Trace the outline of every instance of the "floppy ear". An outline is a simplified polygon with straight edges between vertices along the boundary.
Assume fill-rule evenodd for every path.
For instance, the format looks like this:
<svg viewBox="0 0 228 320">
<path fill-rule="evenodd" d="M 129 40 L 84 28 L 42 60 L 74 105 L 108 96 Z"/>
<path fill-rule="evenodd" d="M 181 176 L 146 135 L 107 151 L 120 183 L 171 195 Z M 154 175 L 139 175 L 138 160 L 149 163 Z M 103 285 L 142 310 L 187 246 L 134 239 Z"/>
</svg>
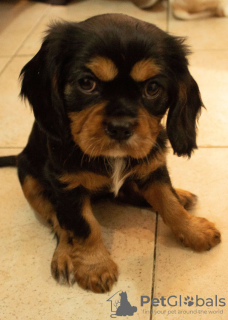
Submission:
<svg viewBox="0 0 228 320">
<path fill-rule="evenodd" d="M 58 67 L 55 56 L 51 54 L 51 47 L 53 46 L 47 38 L 42 45 L 41 49 L 39 51 L 23 68 L 20 75 L 22 79 L 22 83 L 20 95 L 25 98 L 27 98 L 33 110 L 37 122 L 40 128 L 50 136 L 56 139 L 60 138 L 62 135 L 64 116 L 64 108 L 62 100 L 59 95 L 58 90 Z"/>
<path fill-rule="evenodd" d="M 167 124 L 167 134 L 175 154 L 179 156 L 186 155 L 190 157 L 193 150 L 197 149 L 196 140 L 196 123 L 200 110 L 203 105 L 200 94 L 198 86 L 196 82 L 190 74 L 187 68 L 185 72 L 179 83 L 179 86 L 176 98 L 175 98 L 170 107 L 168 115 Z"/>
</svg>

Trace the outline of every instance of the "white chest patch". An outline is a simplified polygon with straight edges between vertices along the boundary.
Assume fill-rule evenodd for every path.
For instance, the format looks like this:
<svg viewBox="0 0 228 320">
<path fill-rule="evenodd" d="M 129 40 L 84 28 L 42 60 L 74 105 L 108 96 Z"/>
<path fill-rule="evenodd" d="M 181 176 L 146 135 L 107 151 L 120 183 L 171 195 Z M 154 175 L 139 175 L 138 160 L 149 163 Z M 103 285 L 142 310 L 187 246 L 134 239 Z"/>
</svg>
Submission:
<svg viewBox="0 0 228 320">
<path fill-rule="evenodd" d="M 127 176 L 127 174 L 124 175 L 124 170 L 126 166 L 126 162 L 124 159 L 120 158 L 117 158 L 113 160 L 113 167 L 112 184 L 112 191 L 117 197 L 117 195 Z"/>
</svg>

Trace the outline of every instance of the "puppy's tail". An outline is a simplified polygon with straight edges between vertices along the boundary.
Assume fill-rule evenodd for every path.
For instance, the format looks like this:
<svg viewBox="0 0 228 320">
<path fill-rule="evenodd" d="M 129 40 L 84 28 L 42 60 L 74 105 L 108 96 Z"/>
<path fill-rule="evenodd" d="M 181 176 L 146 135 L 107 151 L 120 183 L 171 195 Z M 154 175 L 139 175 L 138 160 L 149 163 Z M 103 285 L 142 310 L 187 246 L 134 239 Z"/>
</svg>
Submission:
<svg viewBox="0 0 228 320">
<path fill-rule="evenodd" d="M 0 167 L 17 167 L 17 156 L 13 155 L 11 156 L 6 156 L 0 157 Z"/>
</svg>

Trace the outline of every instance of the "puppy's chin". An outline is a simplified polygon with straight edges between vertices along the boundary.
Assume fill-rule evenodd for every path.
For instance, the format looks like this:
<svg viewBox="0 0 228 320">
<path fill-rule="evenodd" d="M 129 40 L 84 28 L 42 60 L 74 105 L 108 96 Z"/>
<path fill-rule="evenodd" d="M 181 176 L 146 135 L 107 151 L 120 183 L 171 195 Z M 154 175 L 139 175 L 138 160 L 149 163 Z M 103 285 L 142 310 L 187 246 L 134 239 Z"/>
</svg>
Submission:
<svg viewBox="0 0 228 320">
<path fill-rule="evenodd" d="M 141 137 L 139 134 L 135 133 L 129 140 L 120 142 L 115 141 L 115 142 L 111 141 L 109 145 L 104 149 L 102 151 L 102 155 L 106 157 L 131 157 L 137 159 L 145 158 L 149 153 L 152 148 L 155 144 L 157 135 L 154 137 Z"/>
<path fill-rule="evenodd" d="M 100 156 L 116 158 L 121 158 L 129 156 L 128 151 L 126 145 L 128 144 L 125 142 L 116 142 L 110 141 L 110 144 L 109 144 L 100 151 Z"/>
<path fill-rule="evenodd" d="M 102 154 L 102 156 L 114 158 L 123 158 L 128 156 L 127 151 L 123 150 L 119 149 L 121 148 L 115 148 L 117 149 L 109 150 L 108 150 Z"/>
</svg>

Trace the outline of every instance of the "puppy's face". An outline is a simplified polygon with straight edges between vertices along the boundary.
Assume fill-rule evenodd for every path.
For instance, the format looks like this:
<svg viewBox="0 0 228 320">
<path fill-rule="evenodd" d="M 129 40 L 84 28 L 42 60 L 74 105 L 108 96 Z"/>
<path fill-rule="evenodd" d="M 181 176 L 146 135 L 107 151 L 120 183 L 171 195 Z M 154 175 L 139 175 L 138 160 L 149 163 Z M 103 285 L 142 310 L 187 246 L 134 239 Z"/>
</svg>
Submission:
<svg viewBox="0 0 228 320">
<path fill-rule="evenodd" d="M 72 73 L 71 80 L 66 86 L 64 91 L 72 135 L 75 142 L 85 153 L 91 156 L 104 156 L 119 157 L 130 156 L 134 158 L 143 158 L 149 153 L 155 142 L 161 127 L 160 123 L 161 117 L 165 110 L 164 106 L 167 101 L 167 93 L 163 88 L 158 65 L 150 58 L 131 63 L 127 63 L 131 53 L 131 51 L 121 57 L 124 52 L 120 48 L 112 57 L 97 55 L 91 57 L 79 67 L 74 68 L 81 71 L 76 76 Z M 78 100 L 82 101 L 78 107 Z"/>
<path fill-rule="evenodd" d="M 175 152 L 179 155 L 185 154 L 190 155 L 192 150 L 196 147 L 195 138 L 195 120 L 201 104 L 198 87 L 189 73 L 187 66 L 186 51 L 180 40 L 168 35 L 153 25 L 122 15 L 105 15 L 95 17 L 77 24 L 58 24 L 51 27 L 40 51 L 22 70 L 24 76 L 21 94 L 27 96 L 33 107 L 36 119 L 47 133 L 53 136 L 63 136 L 64 127 L 68 127 L 75 144 L 79 145 L 83 152 L 91 156 L 125 157 L 144 158 L 155 144 L 158 134 L 162 127 L 160 123 L 165 112 L 169 109 L 167 128 L 168 136 Z M 33 84 L 35 76 L 37 84 Z"/>
</svg>

